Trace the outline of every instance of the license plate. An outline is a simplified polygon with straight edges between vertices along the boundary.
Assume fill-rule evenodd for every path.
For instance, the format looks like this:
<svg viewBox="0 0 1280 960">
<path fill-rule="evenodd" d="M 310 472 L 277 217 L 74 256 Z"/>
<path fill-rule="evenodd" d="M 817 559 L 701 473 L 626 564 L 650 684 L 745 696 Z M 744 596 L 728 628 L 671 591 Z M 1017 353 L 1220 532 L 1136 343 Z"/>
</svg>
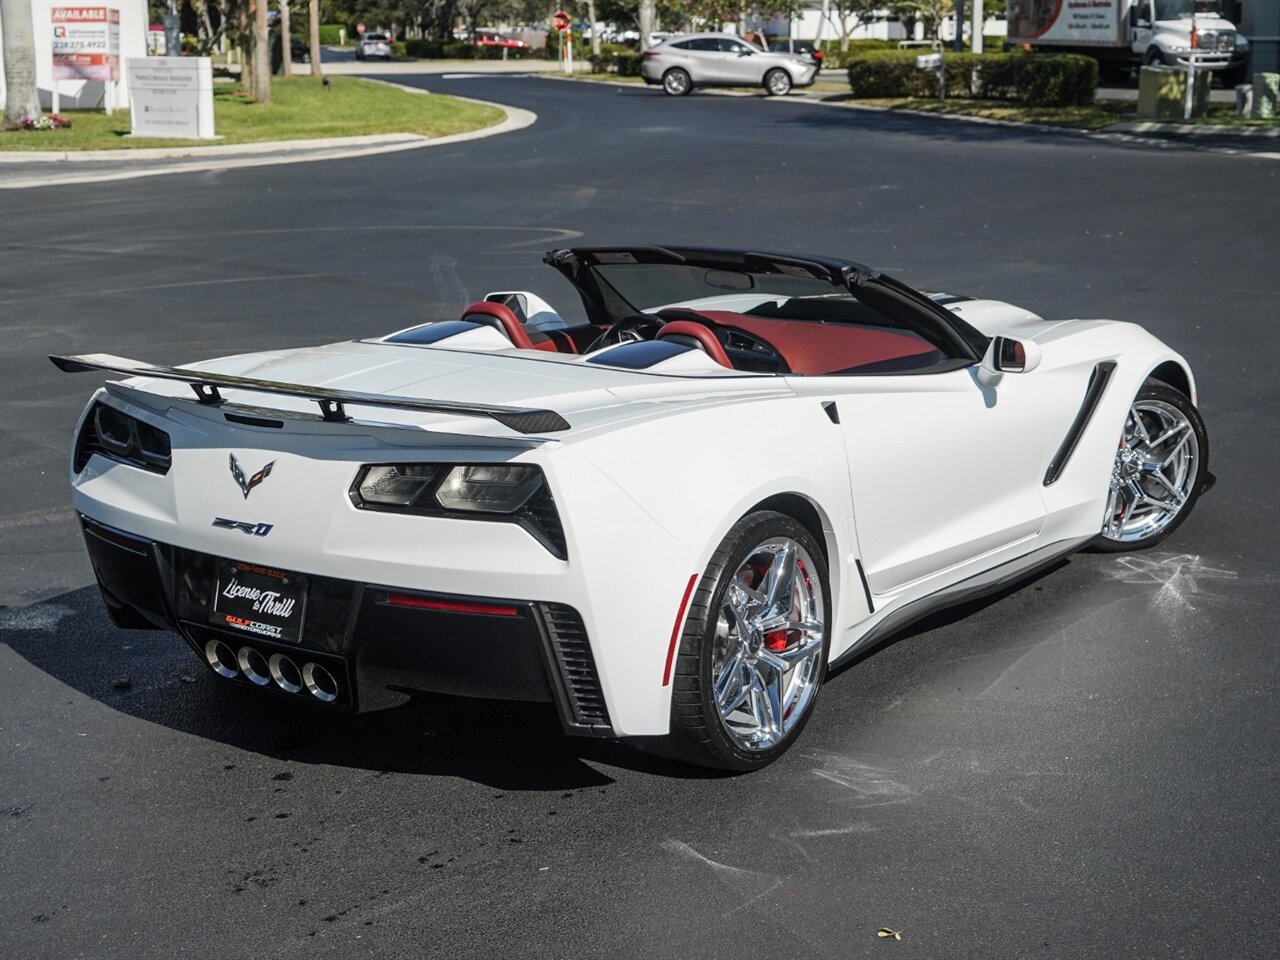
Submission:
<svg viewBox="0 0 1280 960">
<path fill-rule="evenodd" d="M 209 622 L 218 626 L 274 640 L 295 643 L 299 641 L 305 603 L 306 580 L 303 576 L 253 564 L 225 561 L 220 564 Z"/>
</svg>

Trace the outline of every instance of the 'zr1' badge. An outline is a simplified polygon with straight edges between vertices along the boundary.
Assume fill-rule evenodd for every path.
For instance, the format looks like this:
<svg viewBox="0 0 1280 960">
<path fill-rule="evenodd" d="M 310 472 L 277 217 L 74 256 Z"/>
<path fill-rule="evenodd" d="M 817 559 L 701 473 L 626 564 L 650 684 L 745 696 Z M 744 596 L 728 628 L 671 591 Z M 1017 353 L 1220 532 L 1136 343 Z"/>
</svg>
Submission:
<svg viewBox="0 0 1280 960">
<path fill-rule="evenodd" d="M 253 523 L 242 521 L 237 521 L 216 516 L 212 522 L 212 526 L 220 528 L 239 530 L 249 535 L 261 537 L 265 536 L 273 529 L 273 524 L 267 523 Z"/>
</svg>

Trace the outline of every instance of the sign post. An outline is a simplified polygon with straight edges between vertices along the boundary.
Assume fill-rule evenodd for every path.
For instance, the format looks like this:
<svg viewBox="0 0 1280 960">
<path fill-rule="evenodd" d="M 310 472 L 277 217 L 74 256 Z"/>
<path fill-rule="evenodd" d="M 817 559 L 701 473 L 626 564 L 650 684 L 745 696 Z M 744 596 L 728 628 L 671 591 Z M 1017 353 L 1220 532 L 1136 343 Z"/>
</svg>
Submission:
<svg viewBox="0 0 1280 960">
<path fill-rule="evenodd" d="M 119 53 L 120 14 L 118 9 L 108 7 L 56 6 L 51 8 L 53 35 L 51 47 L 52 63 L 52 109 L 56 114 L 60 108 L 60 81 L 65 79 L 100 81 L 104 86 L 105 111 L 109 115 L 113 112 L 116 92 L 115 87 L 120 78 Z"/>
<path fill-rule="evenodd" d="M 557 11 L 552 18 L 552 27 L 564 35 L 561 47 L 561 55 L 564 62 L 564 71 L 571 75 L 573 71 L 573 65 L 571 19 L 568 13 L 564 11 Z"/>
</svg>

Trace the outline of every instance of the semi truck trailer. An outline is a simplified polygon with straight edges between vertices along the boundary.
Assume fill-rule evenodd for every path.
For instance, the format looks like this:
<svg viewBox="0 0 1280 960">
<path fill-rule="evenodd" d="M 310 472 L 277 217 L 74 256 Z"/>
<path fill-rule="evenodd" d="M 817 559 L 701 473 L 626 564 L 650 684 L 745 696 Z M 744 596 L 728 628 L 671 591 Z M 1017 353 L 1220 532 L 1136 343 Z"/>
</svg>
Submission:
<svg viewBox="0 0 1280 960">
<path fill-rule="evenodd" d="M 1079 53 L 1098 58 L 1105 77 L 1118 77 L 1138 65 L 1177 65 L 1193 51 L 1200 55 L 1198 59 L 1220 76 L 1227 87 L 1244 81 L 1248 77 L 1249 42 L 1223 14 L 1221 0 L 1007 0 L 1008 47 L 1020 46 L 1036 50 Z"/>
</svg>

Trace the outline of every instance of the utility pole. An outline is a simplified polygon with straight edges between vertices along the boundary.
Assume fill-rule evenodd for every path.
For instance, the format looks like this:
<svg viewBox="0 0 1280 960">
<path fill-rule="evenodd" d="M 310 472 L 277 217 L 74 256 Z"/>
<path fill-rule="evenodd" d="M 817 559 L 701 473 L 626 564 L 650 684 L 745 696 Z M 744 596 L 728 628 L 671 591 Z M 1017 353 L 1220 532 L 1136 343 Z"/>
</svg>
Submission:
<svg viewBox="0 0 1280 960">
<path fill-rule="evenodd" d="M 964 21 L 964 0 L 955 0 L 955 37 L 953 43 L 953 51 L 959 53 L 964 51 L 964 39 L 963 35 Z"/>
<path fill-rule="evenodd" d="M 983 33 L 985 16 L 984 11 L 984 0 L 972 0 L 972 43 L 971 48 L 973 53 L 984 53 L 984 40 Z"/>
</svg>

